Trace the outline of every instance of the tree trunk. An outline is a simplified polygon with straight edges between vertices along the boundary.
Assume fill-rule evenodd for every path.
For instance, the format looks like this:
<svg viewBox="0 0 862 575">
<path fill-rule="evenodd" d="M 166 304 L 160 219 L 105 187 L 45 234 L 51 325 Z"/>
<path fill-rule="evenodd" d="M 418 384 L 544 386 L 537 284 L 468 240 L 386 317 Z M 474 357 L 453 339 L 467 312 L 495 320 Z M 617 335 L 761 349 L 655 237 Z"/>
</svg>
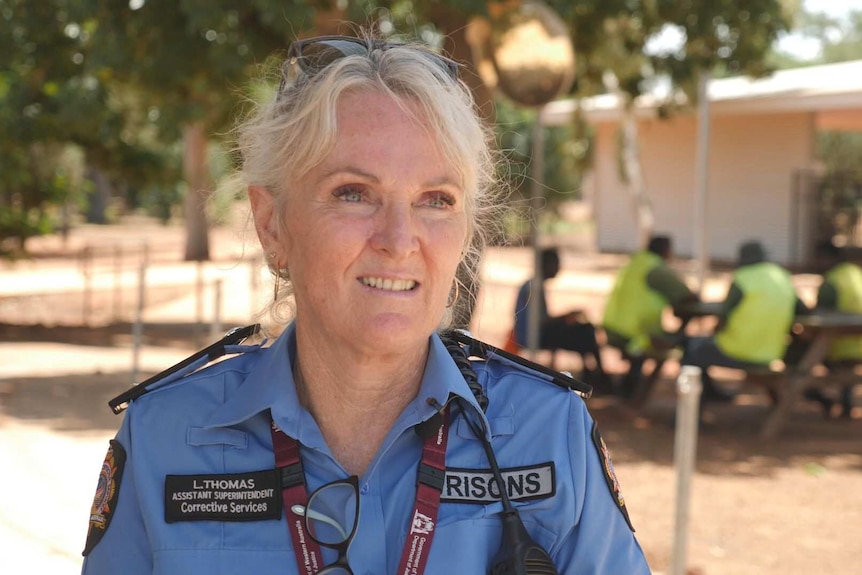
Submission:
<svg viewBox="0 0 862 575">
<path fill-rule="evenodd" d="M 444 46 L 449 56 L 459 63 L 469 65 L 461 69 L 460 77 L 470 89 L 473 94 L 477 109 L 481 117 L 490 124 L 494 123 L 496 117 L 492 91 L 485 84 L 476 69 L 478 62 L 474 61 L 474 49 L 468 41 L 469 18 L 457 9 L 440 4 L 434 4 L 429 7 L 427 16 L 432 23 L 446 35 L 449 40 Z"/>
<path fill-rule="evenodd" d="M 622 122 L 622 157 L 630 194 L 633 200 L 638 231 L 639 247 L 646 246 L 654 225 L 654 216 L 651 203 L 646 193 L 641 166 L 639 146 L 639 136 L 633 103 L 629 103 L 625 108 Z"/>
<path fill-rule="evenodd" d="M 107 224 L 107 219 L 106 212 L 112 193 L 112 186 L 109 178 L 103 171 L 95 167 L 90 167 L 88 176 L 94 185 L 92 193 L 88 194 L 88 203 L 86 213 L 86 222 L 94 224 Z"/>
<path fill-rule="evenodd" d="M 183 171 L 187 185 L 187 191 L 184 203 L 184 213 L 186 225 L 186 243 L 184 260 L 189 261 L 204 261 L 209 260 L 209 248 L 208 221 L 206 209 L 212 183 L 210 179 L 207 152 L 207 139 L 202 121 L 185 125 L 183 132 L 184 144 Z"/>
<path fill-rule="evenodd" d="M 606 72 L 603 79 L 606 88 L 616 96 L 623 108 L 623 114 L 620 127 L 621 133 L 621 145 L 620 154 L 622 170 L 627 187 L 633 203 L 638 234 L 638 248 L 646 246 L 654 225 L 654 216 L 651 203 L 646 193 L 640 156 L 639 135 L 635 110 L 635 105 L 630 96 L 620 89 L 616 75 L 611 72 Z"/>
<path fill-rule="evenodd" d="M 353 30 L 347 14 L 346 10 L 335 7 L 331 7 L 327 9 L 318 9 L 315 11 L 313 35 L 352 35 Z"/>
</svg>

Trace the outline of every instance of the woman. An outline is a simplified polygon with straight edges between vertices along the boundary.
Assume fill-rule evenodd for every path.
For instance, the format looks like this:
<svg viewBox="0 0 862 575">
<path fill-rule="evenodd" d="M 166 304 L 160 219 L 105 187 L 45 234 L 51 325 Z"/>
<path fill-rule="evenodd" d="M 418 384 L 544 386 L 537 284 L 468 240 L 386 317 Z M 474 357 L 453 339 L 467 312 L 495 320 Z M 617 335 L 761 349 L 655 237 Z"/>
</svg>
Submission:
<svg viewBox="0 0 862 575">
<path fill-rule="evenodd" d="M 493 203 L 490 193 L 494 167 L 484 132 L 454 63 L 419 47 L 326 36 L 292 43 L 277 96 L 240 129 L 243 170 L 259 239 L 277 278 L 277 307 L 292 293 L 294 319 L 271 346 L 224 345 L 218 349 L 239 355 L 192 373 L 212 354 L 155 383 L 132 404 L 103 467 L 85 550 L 84 573 L 485 573 L 504 555 L 520 517 L 535 545 L 530 560 L 547 553 L 561 573 L 649 573 L 634 536 L 606 454 L 581 398 L 552 384 L 547 377 L 493 356 L 489 362 L 467 362 L 457 343 L 445 345 L 437 333 L 459 291 L 453 282 L 460 261 L 481 242 L 481 221 Z M 498 462 L 506 488 L 502 494 L 493 470 Z"/>
</svg>

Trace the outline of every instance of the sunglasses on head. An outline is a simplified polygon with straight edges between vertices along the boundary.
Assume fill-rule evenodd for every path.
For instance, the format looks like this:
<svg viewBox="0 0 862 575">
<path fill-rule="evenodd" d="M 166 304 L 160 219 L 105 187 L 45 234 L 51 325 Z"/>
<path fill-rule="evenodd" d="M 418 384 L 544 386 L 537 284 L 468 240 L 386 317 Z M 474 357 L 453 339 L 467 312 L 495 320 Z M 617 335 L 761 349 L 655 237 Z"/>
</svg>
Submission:
<svg viewBox="0 0 862 575">
<path fill-rule="evenodd" d="M 439 66 L 455 81 L 458 77 L 458 64 L 454 61 L 441 55 L 407 44 L 374 39 L 369 40 L 347 36 L 322 36 L 293 41 L 288 50 L 288 55 L 282 71 L 282 76 L 279 93 L 284 89 L 289 77 L 296 77 L 289 72 L 297 70 L 306 75 L 313 75 L 323 70 L 334 62 L 345 57 L 356 55 L 367 56 L 370 51 L 375 50 L 384 51 L 393 48 L 408 48 L 413 49 L 425 55 Z"/>
</svg>

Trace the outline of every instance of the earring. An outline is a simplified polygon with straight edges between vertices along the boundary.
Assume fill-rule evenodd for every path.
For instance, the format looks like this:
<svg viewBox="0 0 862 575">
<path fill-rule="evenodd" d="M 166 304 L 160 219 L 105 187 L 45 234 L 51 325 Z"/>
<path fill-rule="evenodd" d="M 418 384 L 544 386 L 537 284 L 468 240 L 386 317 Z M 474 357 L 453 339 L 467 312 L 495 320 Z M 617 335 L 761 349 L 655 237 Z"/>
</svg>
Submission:
<svg viewBox="0 0 862 575">
<path fill-rule="evenodd" d="M 447 308 L 452 308 L 458 300 L 460 295 L 460 283 L 457 279 L 453 282 L 454 286 L 454 297 L 450 290 L 450 296 L 449 300 L 446 305 Z"/>
</svg>

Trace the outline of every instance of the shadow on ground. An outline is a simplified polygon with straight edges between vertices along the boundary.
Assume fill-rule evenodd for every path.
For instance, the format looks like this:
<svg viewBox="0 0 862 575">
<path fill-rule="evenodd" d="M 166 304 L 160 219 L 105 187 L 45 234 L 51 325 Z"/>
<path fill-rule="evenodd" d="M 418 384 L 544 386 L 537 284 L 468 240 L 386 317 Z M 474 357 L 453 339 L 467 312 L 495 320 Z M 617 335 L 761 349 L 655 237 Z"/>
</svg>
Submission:
<svg viewBox="0 0 862 575">
<path fill-rule="evenodd" d="M 26 423 L 38 423 L 62 432 L 105 430 L 116 430 L 122 421 L 121 416 L 114 415 L 108 405 L 108 401 L 128 389 L 131 372 L 124 372 L 44 377 L 16 377 L 0 379 L 0 410 L 5 416 L 14 418 Z M 141 378 L 150 377 L 152 373 L 144 373 Z"/>
<path fill-rule="evenodd" d="M 862 470 L 862 419 L 826 419 L 816 406 L 804 404 L 798 406 L 777 439 L 769 441 L 758 437 L 761 427 L 771 409 L 764 394 L 755 391 L 741 393 L 733 404 L 709 404 L 704 411 L 704 422 L 699 433 L 697 449 L 698 472 L 719 475 L 737 475 L 768 476 L 779 468 L 836 457 L 841 460 L 840 465 L 849 469 Z M 616 460 L 630 462 L 648 461 L 673 467 L 675 399 L 667 393 L 651 399 L 647 405 L 637 411 L 614 398 L 600 397 L 589 400 L 590 411 L 598 422 Z M 673 382 L 664 382 L 671 390 Z"/>
<path fill-rule="evenodd" d="M 46 325 L 42 324 L 24 325 L 0 322 L 0 342 L 44 342 L 103 347 L 127 347 L 132 344 L 134 325 L 128 322 L 118 322 L 90 327 L 77 325 Z M 148 322 L 142 326 L 141 341 L 142 345 L 189 348 L 196 341 L 208 341 L 209 326 L 195 323 L 179 322 L 164 322 L 160 323 Z"/>
<path fill-rule="evenodd" d="M 862 441 L 862 420 L 825 420 L 817 410 L 801 405 L 778 440 L 767 442 L 758 438 L 758 431 L 767 413 L 767 405 L 732 404 L 709 407 L 706 412 L 708 422 L 700 436 L 698 446 L 698 471 L 709 474 L 767 476 L 781 468 L 837 457 L 841 466 L 850 469 L 862 470 L 862 454 L 858 451 Z M 45 425 L 62 432 L 116 430 L 122 419 L 112 413 L 106 402 L 129 388 L 130 372 L 115 372 L 49 377 L 16 377 L 0 380 L 0 409 L 4 415 L 27 422 Z M 673 465 L 674 405 L 672 397 L 658 396 L 644 408 L 636 411 L 613 397 L 599 397 L 589 400 L 590 409 L 618 462 L 652 462 L 669 467 Z"/>
<path fill-rule="evenodd" d="M 759 431 L 770 409 L 765 393 L 757 389 L 740 389 L 741 393 L 734 404 L 710 404 L 705 412 L 705 424 L 698 441 L 698 471 L 717 475 L 768 475 L 781 468 L 837 457 L 840 465 L 850 469 L 862 470 L 862 419 L 825 419 L 815 404 L 800 404 L 777 440 L 767 442 L 759 438 Z M 6 416 L 51 427 L 62 432 L 116 429 L 122 420 L 107 407 L 107 401 L 129 388 L 132 375 L 127 371 L 42 377 L 8 377 L 0 380 L 0 411 Z M 594 397 L 587 402 L 618 462 L 650 462 L 673 467 L 675 398 L 673 378 L 664 377 L 655 388 L 652 397 L 644 407 L 636 409 L 614 397 Z M 133 327 L 125 321 L 93 327 L 69 325 L 20 325 L 0 322 L 0 341 L 68 343 L 98 347 L 129 347 Z M 192 323 L 149 323 L 144 326 L 143 344 L 195 351 L 190 345 L 202 336 L 202 327 Z M 153 373 L 140 374 L 139 382 Z"/>
</svg>

